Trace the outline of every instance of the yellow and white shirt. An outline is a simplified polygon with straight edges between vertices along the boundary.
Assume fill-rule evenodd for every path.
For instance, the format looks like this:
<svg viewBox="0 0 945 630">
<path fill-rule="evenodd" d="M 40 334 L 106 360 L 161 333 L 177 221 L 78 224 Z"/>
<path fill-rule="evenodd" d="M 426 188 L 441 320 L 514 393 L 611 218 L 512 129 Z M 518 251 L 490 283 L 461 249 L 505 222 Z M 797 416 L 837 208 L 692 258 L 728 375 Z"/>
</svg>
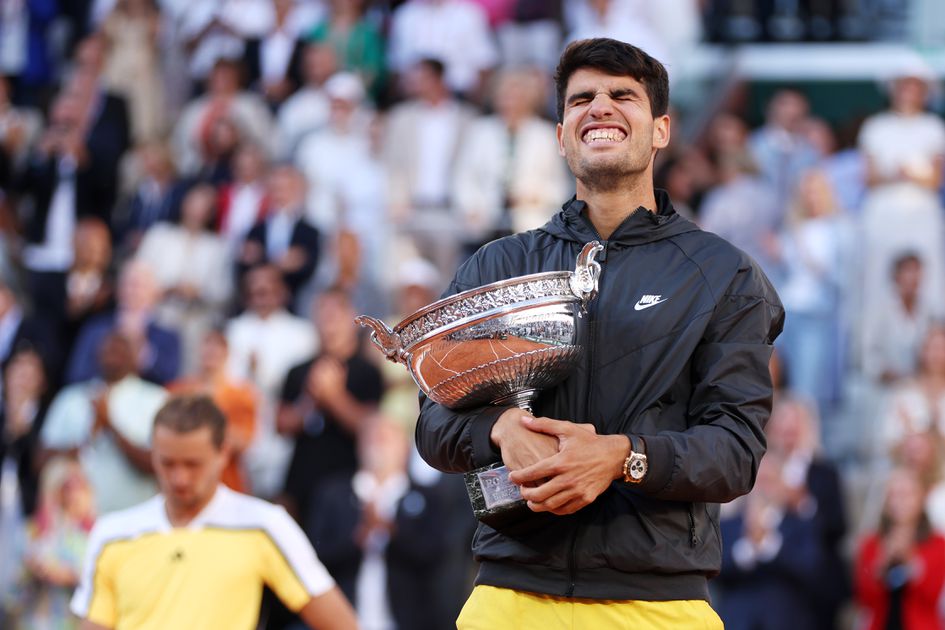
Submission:
<svg viewBox="0 0 945 630">
<path fill-rule="evenodd" d="M 102 517 L 92 531 L 81 579 L 70 606 L 76 615 L 109 628 L 144 630 L 251 630 L 257 626 L 263 584 L 268 585 L 291 610 L 298 611 L 312 598 L 328 591 L 335 584 L 300 528 L 281 507 L 231 490 L 221 485 L 206 508 L 186 527 L 173 528 L 167 518 L 164 499 L 160 494 L 137 506 Z"/>
</svg>

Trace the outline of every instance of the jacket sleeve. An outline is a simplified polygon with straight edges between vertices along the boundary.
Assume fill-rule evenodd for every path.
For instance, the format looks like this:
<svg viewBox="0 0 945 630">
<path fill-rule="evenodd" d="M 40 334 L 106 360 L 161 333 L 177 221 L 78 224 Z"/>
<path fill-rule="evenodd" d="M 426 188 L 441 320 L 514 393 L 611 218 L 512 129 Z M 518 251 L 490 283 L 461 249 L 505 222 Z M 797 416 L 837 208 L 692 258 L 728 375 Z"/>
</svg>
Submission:
<svg viewBox="0 0 945 630">
<path fill-rule="evenodd" d="M 771 411 L 772 389 L 768 365 L 774 340 L 783 326 L 784 312 L 777 295 L 757 267 L 749 263 L 741 267 L 717 304 L 691 360 L 692 391 L 688 407 L 691 426 L 685 431 L 667 431 L 644 437 L 648 457 L 649 473 L 640 488 L 642 492 L 659 499 L 682 501 L 726 502 L 749 491 L 753 485 L 758 466 L 767 445 L 763 429 Z"/>
</svg>

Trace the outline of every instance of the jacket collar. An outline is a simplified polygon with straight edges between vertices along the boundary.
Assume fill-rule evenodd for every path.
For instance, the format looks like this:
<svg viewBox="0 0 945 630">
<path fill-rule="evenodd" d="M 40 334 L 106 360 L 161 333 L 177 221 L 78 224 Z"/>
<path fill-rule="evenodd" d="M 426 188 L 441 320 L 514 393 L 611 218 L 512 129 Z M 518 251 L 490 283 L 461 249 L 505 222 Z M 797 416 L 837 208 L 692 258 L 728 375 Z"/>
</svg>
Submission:
<svg viewBox="0 0 945 630">
<path fill-rule="evenodd" d="M 686 232 L 694 231 L 699 229 L 696 225 L 676 213 L 666 191 L 656 188 L 655 193 L 657 205 L 656 211 L 652 212 L 641 206 L 633 210 L 606 241 L 623 245 L 636 245 L 660 240 Z M 585 202 L 572 197 L 552 219 L 539 229 L 554 236 L 567 240 L 583 243 L 593 240 L 602 240 L 587 216 L 587 207 Z"/>
</svg>

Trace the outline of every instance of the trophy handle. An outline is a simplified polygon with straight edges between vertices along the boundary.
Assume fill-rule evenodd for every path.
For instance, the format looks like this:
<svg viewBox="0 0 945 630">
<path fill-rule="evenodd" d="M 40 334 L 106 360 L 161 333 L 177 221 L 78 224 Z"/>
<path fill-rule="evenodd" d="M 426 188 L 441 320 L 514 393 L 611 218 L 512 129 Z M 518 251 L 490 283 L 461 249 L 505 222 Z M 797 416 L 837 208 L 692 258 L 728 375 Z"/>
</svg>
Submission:
<svg viewBox="0 0 945 630">
<path fill-rule="evenodd" d="M 598 281 L 601 271 L 600 265 L 595 259 L 596 254 L 603 249 L 603 245 L 597 241 L 593 241 L 586 244 L 577 258 L 575 270 L 569 278 L 569 283 L 572 293 L 581 300 L 581 311 L 586 313 L 587 305 L 597 294 L 598 288 Z"/>
<path fill-rule="evenodd" d="M 372 329 L 371 340 L 385 355 L 388 360 L 397 363 L 406 363 L 406 354 L 403 350 L 401 337 L 383 322 L 375 318 L 365 315 L 360 315 L 355 318 L 355 322 L 360 325 Z"/>
</svg>

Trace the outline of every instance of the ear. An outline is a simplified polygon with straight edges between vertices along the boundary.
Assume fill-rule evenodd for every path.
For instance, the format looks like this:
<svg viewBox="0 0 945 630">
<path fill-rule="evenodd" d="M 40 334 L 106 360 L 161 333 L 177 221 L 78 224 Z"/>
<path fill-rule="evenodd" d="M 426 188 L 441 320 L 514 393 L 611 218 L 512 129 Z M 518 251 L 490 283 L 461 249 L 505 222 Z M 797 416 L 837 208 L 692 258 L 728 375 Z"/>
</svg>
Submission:
<svg viewBox="0 0 945 630">
<path fill-rule="evenodd" d="M 653 136 L 653 149 L 662 149 L 667 147 L 670 141 L 671 133 L 671 123 L 669 115 L 663 115 L 654 119 Z"/>
<path fill-rule="evenodd" d="M 558 152 L 561 157 L 565 157 L 565 151 L 563 141 L 563 127 L 561 123 L 557 123 L 556 128 L 556 134 L 558 145 Z"/>
</svg>

